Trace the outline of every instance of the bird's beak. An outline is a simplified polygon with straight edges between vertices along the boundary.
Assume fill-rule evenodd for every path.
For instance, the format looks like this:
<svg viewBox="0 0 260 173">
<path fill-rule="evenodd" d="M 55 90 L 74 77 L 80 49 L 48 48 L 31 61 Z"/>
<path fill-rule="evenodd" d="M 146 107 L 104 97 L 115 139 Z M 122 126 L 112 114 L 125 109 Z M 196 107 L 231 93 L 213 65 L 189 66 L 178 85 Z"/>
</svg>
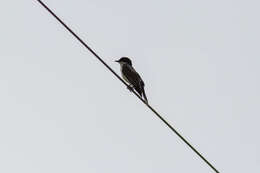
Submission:
<svg viewBox="0 0 260 173">
<path fill-rule="evenodd" d="M 119 62 L 119 60 L 115 60 L 115 62 Z"/>
</svg>

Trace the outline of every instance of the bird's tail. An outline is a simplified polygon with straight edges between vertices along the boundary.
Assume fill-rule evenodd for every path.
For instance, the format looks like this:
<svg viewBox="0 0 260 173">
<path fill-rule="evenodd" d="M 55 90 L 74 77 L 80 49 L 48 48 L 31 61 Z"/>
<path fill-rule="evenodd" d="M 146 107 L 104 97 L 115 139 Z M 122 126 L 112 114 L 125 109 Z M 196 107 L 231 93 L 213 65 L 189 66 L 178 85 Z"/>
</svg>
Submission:
<svg viewBox="0 0 260 173">
<path fill-rule="evenodd" d="M 148 104 L 148 100 L 146 96 L 144 88 L 142 88 L 143 92 L 143 96 L 147 104 Z"/>
</svg>

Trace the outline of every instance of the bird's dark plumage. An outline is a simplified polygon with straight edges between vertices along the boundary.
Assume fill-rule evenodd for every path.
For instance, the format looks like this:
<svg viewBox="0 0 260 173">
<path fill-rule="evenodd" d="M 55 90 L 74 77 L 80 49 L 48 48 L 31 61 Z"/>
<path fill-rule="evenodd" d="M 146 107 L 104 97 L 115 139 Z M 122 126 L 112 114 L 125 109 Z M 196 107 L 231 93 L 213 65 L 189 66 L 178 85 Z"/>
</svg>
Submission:
<svg viewBox="0 0 260 173">
<path fill-rule="evenodd" d="M 143 96 L 146 101 L 147 102 L 148 102 L 147 99 L 144 88 L 144 84 L 145 85 L 139 74 L 138 74 L 132 66 L 132 63 L 130 59 L 126 57 L 122 57 L 122 58 L 115 62 L 119 62 L 121 66 L 121 72 L 124 79 L 133 86 L 133 87 L 138 93 L 141 97 Z"/>
<path fill-rule="evenodd" d="M 130 59 L 126 57 L 123 57 L 121 58 L 117 61 L 115 62 L 124 62 L 132 66 L 132 63 Z"/>
</svg>

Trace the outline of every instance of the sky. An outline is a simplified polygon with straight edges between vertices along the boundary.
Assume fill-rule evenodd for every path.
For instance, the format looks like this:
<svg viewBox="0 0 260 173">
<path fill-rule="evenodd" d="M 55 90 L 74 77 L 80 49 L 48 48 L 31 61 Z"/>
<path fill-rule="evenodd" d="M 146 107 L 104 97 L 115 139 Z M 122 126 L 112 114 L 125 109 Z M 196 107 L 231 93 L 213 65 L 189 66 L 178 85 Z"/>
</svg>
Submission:
<svg viewBox="0 0 260 173">
<path fill-rule="evenodd" d="M 174 172 L 183 173 L 195 172 L 204 173 L 215 172 L 186 145 L 111 73 L 35 0 L 1 1 L 0 10 L 1 27 L 0 38 L 0 125 L 0 172 L 9 173 L 69 173 L 73 172 L 110 173 L 145 173 L 170 173 Z M 72 1 L 44 0 L 47 5 L 62 19 L 114 70 L 120 75 L 119 65 L 113 61 L 125 55 L 131 58 L 134 67 L 143 78 L 149 103 L 200 152 L 221 172 L 256 173 L 260 171 L 260 143 L 259 130 L 260 100 L 259 83 L 260 46 L 259 0 L 221 0 L 217 1 L 193 0 L 176 1 L 164 0 L 159 1 L 81 0 Z"/>
</svg>

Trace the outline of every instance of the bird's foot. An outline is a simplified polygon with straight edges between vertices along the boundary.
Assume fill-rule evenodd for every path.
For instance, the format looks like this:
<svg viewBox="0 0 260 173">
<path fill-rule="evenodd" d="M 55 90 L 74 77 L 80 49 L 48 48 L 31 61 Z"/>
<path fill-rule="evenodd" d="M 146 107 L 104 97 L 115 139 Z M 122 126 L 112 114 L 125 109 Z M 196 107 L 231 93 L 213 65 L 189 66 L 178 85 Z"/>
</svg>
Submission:
<svg viewBox="0 0 260 173">
<path fill-rule="evenodd" d="M 127 87 L 128 91 L 129 89 L 132 93 L 134 89 L 132 85 L 128 85 Z"/>
</svg>

